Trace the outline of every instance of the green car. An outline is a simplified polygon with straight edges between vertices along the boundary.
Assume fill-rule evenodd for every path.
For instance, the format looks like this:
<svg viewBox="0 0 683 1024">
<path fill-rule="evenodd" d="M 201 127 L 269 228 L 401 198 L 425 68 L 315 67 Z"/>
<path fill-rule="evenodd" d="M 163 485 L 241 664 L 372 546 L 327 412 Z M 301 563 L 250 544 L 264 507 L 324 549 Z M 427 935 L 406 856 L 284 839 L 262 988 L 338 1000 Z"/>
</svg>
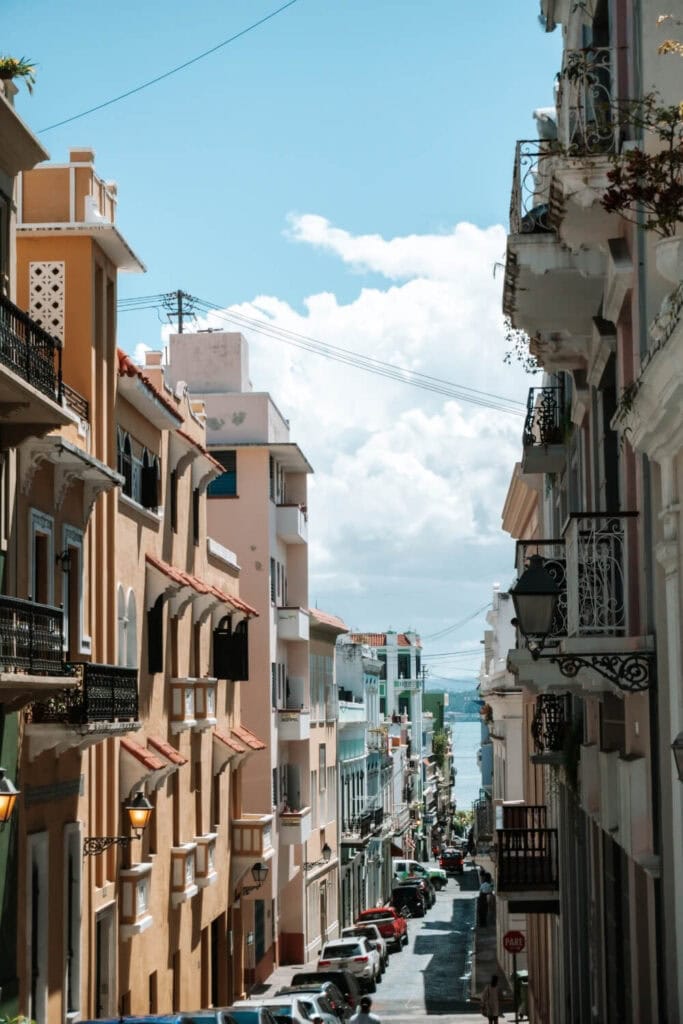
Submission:
<svg viewBox="0 0 683 1024">
<path fill-rule="evenodd" d="M 393 872 L 400 880 L 410 877 L 423 877 L 428 878 L 436 890 L 441 890 L 447 885 L 448 877 L 445 871 L 439 868 L 428 868 L 414 860 L 393 859 L 392 864 Z"/>
</svg>

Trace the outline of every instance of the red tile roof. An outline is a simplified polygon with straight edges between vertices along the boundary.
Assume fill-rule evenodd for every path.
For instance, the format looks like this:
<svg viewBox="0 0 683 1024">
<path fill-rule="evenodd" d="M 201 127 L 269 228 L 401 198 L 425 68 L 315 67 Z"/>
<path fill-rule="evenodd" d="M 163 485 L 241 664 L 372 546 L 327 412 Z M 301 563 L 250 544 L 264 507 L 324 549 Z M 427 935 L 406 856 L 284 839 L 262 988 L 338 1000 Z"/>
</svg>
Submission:
<svg viewBox="0 0 683 1024">
<path fill-rule="evenodd" d="M 216 459 L 209 452 L 202 444 L 193 438 L 187 433 L 181 429 L 177 429 L 176 433 L 187 442 L 199 450 L 214 466 L 220 470 L 221 474 L 225 472 L 225 467 Z"/>
<path fill-rule="evenodd" d="M 233 726 L 232 733 L 240 740 L 247 744 L 252 750 L 261 750 L 266 748 L 266 744 L 262 741 L 254 734 L 243 725 Z"/>
<path fill-rule="evenodd" d="M 351 640 L 356 643 L 362 643 L 374 647 L 382 647 L 386 646 L 387 633 L 355 633 L 351 635 Z M 417 637 L 413 646 L 405 633 L 399 633 L 397 636 L 397 647 L 422 647 L 421 639 Z"/>
<path fill-rule="evenodd" d="M 188 759 L 184 757 L 169 743 L 161 739 L 154 737 L 149 737 L 147 743 L 161 754 L 168 761 L 178 766 L 186 765 Z"/>
<path fill-rule="evenodd" d="M 138 760 L 149 771 L 158 771 L 163 770 L 166 766 L 166 762 L 163 761 L 152 752 L 135 741 L 127 738 L 120 739 L 120 746 Z"/>
<path fill-rule="evenodd" d="M 246 753 L 246 747 L 241 744 L 234 736 L 220 729 L 216 728 L 213 733 L 214 737 L 236 753 Z"/>
<path fill-rule="evenodd" d="M 315 609 L 308 609 L 311 619 L 323 625 L 329 626 L 339 630 L 345 633 L 349 632 L 347 625 L 338 617 L 315 608 Z"/>
<path fill-rule="evenodd" d="M 188 586 L 201 594 L 212 594 L 224 603 L 230 605 L 236 610 L 242 611 L 249 615 L 258 616 L 258 611 L 236 596 L 226 593 L 217 587 L 204 581 L 165 561 L 147 553 L 144 557 L 149 564 L 181 586 Z"/>
<path fill-rule="evenodd" d="M 124 351 L 117 347 L 118 369 L 119 376 L 139 377 L 149 392 L 172 414 L 182 423 L 183 417 L 177 408 L 151 380 L 134 362 Z"/>
</svg>

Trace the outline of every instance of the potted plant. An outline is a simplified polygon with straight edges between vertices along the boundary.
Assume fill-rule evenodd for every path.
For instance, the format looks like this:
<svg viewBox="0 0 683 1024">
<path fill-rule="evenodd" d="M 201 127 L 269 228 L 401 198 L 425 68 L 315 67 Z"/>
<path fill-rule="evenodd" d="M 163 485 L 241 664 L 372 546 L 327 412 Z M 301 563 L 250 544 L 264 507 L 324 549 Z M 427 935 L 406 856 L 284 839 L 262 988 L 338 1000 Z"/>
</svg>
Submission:
<svg viewBox="0 0 683 1024">
<path fill-rule="evenodd" d="M 16 78 L 23 79 L 29 92 L 32 93 L 35 82 L 35 75 L 36 65 L 26 58 L 18 58 L 7 56 L 0 56 L 0 80 L 12 80 Z"/>
<path fill-rule="evenodd" d="M 683 268 L 679 261 L 680 238 L 676 236 L 679 223 L 683 221 L 683 105 L 663 105 L 658 94 L 652 93 L 637 101 L 628 102 L 620 107 L 620 124 L 637 129 L 642 136 L 651 138 L 659 145 L 652 153 L 635 144 L 614 158 L 607 174 L 609 184 L 601 199 L 601 204 L 606 211 L 616 213 L 629 222 L 638 224 L 659 236 L 660 240 L 656 253 L 657 267 L 663 277 L 675 282 L 679 282 Z"/>
</svg>

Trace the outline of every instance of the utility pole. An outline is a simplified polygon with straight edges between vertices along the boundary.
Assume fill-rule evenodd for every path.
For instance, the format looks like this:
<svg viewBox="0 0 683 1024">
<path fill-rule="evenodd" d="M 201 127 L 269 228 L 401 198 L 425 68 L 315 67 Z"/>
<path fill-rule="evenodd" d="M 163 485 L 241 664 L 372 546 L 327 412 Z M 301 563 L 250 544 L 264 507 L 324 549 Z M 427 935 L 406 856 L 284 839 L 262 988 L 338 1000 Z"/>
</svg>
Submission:
<svg viewBox="0 0 683 1024">
<path fill-rule="evenodd" d="M 186 317 L 194 317 L 196 298 L 179 289 L 174 292 L 168 293 L 163 297 L 163 305 L 169 319 L 177 321 L 177 332 L 182 335 L 184 327 L 184 321 Z"/>
</svg>

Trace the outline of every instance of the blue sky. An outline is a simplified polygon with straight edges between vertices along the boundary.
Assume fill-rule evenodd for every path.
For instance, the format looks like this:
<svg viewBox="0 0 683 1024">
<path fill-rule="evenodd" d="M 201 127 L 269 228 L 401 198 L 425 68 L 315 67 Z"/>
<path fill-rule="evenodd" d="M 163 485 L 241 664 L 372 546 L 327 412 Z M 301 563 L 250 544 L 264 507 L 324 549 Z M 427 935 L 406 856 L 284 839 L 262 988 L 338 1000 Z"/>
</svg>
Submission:
<svg viewBox="0 0 683 1024">
<path fill-rule="evenodd" d="M 509 203 L 515 139 L 534 137 L 533 108 L 550 104 L 560 49 L 559 34 L 547 36 L 538 24 L 538 0 L 494 0 L 486 5 L 449 0 L 302 0 L 250 34 L 179 74 L 118 104 L 50 132 L 40 130 L 153 77 L 207 49 L 278 7 L 278 0 L 151 0 L 104 5 L 72 0 L 5 0 L 2 52 L 29 57 L 39 65 L 34 93 L 17 96 L 17 109 L 60 163 L 72 146 L 93 146 L 100 175 L 119 184 L 119 226 L 149 269 L 145 277 L 122 277 L 120 297 L 182 289 L 211 301 L 268 317 L 325 340 L 524 401 L 528 380 L 502 366 L 498 281 L 491 284 L 494 261 L 502 258 Z M 372 513 L 382 521 L 366 531 L 368 507 L 334 525 L 340 466 L 329 453 L 331 439 L 338 438 L 351 467 L 367 473 L 391 503 L 390 483 L 410 437 L 434 439 L 434 468 L 417 498 L 448 507 L 447 484 L 455 494 L 474 474 L 461 462 L 436 464 L 448 441 L 470 461 L 489 423 L 472 430 L 472 406 L 448 411 L 442 399 L 348 371 L 348 378 L 324 359 L 314 369 L 272 341 L 253 340 L 252 377 L 258 389 L 270 389 L 320 473 L 312 503 L 324 516 L 324 534 L 312 547 L 312 600 L 345 616 L 350 625 L 371 629 L 415 625 L 427 634 L 459 620 L 486 601 L 494 578 L 508 582 L 512 564 L 510 542 L 494 535 L 521 425 L 508 423 L 512 458 L 470 494 L 471 520 L 458 535 L 458 509 L 412 529 L 420 514 L 396 521 L 380 501 Z M 121 315 L 118 340 L 131 352 L 140 342 L 159 347 L 159 322 L 153 313 Z M 362 552 L 369 576 L 359 587 L 336 577 L 334 561 L 347 560 L 348 545 Z M 455 634 L 442 650 L 452 650 L 454 638 L 466 649 L 481 635 L 481 619 Z M 369 415 L 339 428 L 350 391 Z M 439 555 L 426 547 L 438 528 L 450 538 Z M 452 256 L 449 278 L 438 267 L 445 238 Z M 388 311 L 404 308 L 403 319 L 390 332 Z M 478 227 L 476 237 L 455 230 L 465 221 Z M 469 323 L 470 341 L 460 344 L 459 325 Z M 472 537 L 475 521 L 487 536 L 486 544 Z M 317 403 L 337 408 L 337 416 L 321 415 Z M 409 504 L 409 485 L 395 499 Z M 485 337 L 477 351 L 476 323 Z M 326 393 L 332 374 L 337 391 Z"/>
</svg>

